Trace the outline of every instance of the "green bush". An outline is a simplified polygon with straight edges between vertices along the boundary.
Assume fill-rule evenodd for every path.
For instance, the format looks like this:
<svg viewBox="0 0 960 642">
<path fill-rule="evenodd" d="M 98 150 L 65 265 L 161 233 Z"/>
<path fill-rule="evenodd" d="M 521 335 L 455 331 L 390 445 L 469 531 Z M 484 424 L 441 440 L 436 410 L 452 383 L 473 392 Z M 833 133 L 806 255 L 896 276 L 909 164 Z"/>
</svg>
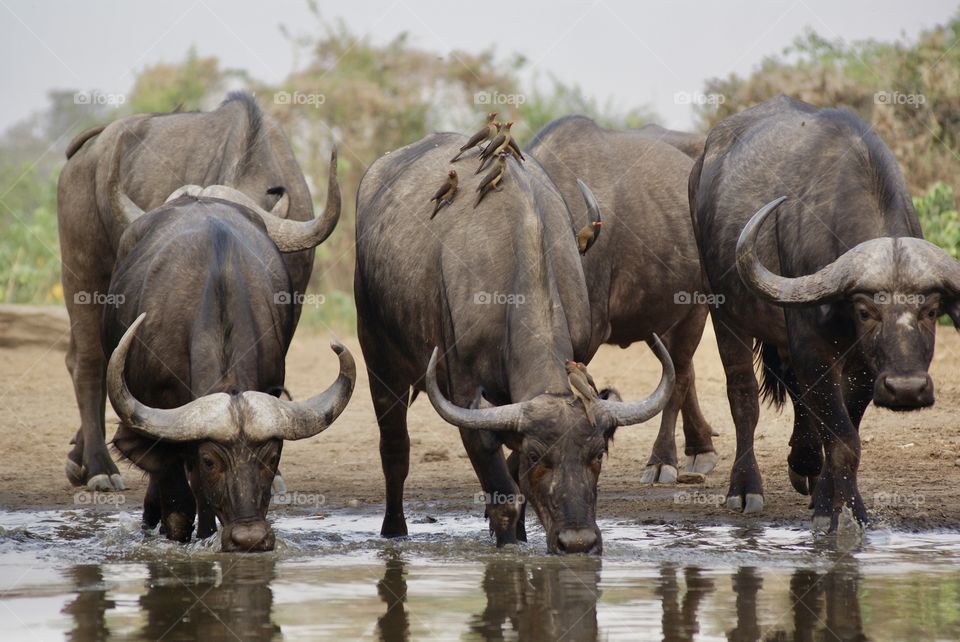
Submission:
<svg viewBox="0 0 960 642">
<path fill-rule="evenodd" d="M 61 265 L 57 226 L 56 189 L 55 178 L 42 177 L 30 168 L 8 165 L 0 168 L 0 184 L 10 187 L 0 200 L 0 236 L 3 240 L 0 244 L 0 303 L 21 303 L 44 304 L 62 303 L 63 297 L 60 281 Z"/>
<path fill-rule="evenodd" d="M 925 195 L 913 197 L 913 203 L 919 219 L 925 238 L 943 249 L 956 259 L 960 259 L 960 213 L 957 209 L 953 188 L 941 181 L 934 184 Z"/>
</svg>

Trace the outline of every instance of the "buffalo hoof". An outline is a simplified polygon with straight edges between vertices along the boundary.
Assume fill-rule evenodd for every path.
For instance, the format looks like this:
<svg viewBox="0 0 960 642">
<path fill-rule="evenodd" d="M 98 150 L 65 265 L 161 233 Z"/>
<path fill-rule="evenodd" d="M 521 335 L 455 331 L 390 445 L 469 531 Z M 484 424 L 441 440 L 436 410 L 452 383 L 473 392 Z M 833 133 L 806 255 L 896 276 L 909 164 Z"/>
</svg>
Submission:
<svg viewBox="0 0 960 642">
<path fill-rule="evenodd" d="M 812 529 L 816 532 L 829 532 L 831 528 L 832 517 L 829 515 L 814 515 L 812 519 Z"/>
<path fill-rule="evenodd" d="M 408 531 L 404 515 L 397 517 L 387 515 L 383 521 L 381 531 L 381 537 L 390 539 L 394 538 L 405 537 L 408 535 Z"/>
<path fill-rule="evenodd" d="M 65 471 L 68 481 L 74 486 L 84 486 L 86 482 L 86 473 L 82 466 L 68 458 L 65 463 Z"/>
<path fill-rule="evenodd" d="M 805 476 L 800 473 L 796 472 L 793 468 L 788 466 L 788 475 L 793 488 L 800 494 L 806 496 L 812 495 L 816 484 L 816 477 L 812 476 Z"/>
<path fill-rule="evenodd" d="M 700 473 L 684 472 L 679 474 L 677 481 L 678 484 L 689 485 L 697 485 L 704 484 L 706 480 L 706 476 Z"/>
<path fill-rule="evenodd" d="M 116 474 L 109 475 L 105 474 L 101 474 L 91 477 L 86 483 L 87 489 L 96 492 L 102 492 L 121 491 L 125 489 L 125 486 L 120 475 Z"/>
<path fill-rule="evenodd" d="M 676 467 L 668 464 L 654 464 L 646 467 L 641 476 L 640 483 L 645 485 L 656 484 L 674 484 L 677 482 L 678 472 Z"/>
<path fill-rule="evenodd" d="M 284 481 L 282 477 L 278 471 L 273 480 L 272 485 L 272 495 L 285 495 L 287 492 L 287 488 Z"/>
<path fill-rule="evenodd" d="M 717 464 L 718 460 L 718 455 L 714 452 L 707 452 L 686 456 L 686 472 L 695 474 L 706 475 L 713 471 Z"/>
<path fill-rule="evenodd" d="M 763 508 L 763 495 L 755 493 L 747 493 L 745 506 L 742 496 L 728 496 L 726 505 L 728 509 L 747 514 L 754 514 L 762 512 Z"/>
<path fill-rule="evenodd" d="M 171 512 L 163 517 L 163 531 L 168 539 L 180 542 L 189 542 L 193 529 L 193 519 L 182 513 L 176 512 Z"/>
</svg>

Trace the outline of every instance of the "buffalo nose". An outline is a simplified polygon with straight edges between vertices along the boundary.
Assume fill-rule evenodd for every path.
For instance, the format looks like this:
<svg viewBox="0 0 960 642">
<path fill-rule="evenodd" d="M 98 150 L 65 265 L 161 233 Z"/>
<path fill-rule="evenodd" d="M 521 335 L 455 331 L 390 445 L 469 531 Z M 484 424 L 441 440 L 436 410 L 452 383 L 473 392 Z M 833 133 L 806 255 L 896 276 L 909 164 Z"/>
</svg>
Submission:
<svg viewBox="0 0 960 642">
<path fill-rule="evenodd" d="M 558 547 L 562 553 L 587 553 L 593 551 L 597 544 L 597 537 L 596 532 L 592 529 L 582 528 L 580 529 L 565 529 L 559 534 L 558 541 Z"/>
<path fill-rule="evenodd" d="M 888 376 L 884 378 L 883 385 L 889 399 L 889 405 L 903 407 L 912 407 L 930 405 L 933 401 L 933 384 L 928 374 L 911 376 Z"/>
<path fill-rule="evenodd" d="M 275 542 L 275 537 L 271 528 L 264 520 L 254 522 L 243 522 L 234 524 L 229 531 L 229 545 L 224 547 L 227 550 L 248 552 L 273 550 Z"/>
</svg>

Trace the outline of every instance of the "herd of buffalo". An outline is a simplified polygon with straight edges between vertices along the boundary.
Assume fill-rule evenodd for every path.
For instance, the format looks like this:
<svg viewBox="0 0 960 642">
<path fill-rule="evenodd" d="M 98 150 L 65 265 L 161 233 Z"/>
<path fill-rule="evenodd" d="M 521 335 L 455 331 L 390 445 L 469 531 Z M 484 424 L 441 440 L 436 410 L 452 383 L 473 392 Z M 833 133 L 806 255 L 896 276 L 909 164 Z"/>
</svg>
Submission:
<svg viewBox="0 0 960 642">
<path fill-rule="evenodd" d="M 862 523 L 868 518 L 857 485 L 860 422 L 868 403 L 905 411 L 935 403 L 929 372 L 938 318 L 946 313 L 960 327 L 960 264 L 924 238 L 894 155 L 867 125 L 847 110 L 817 108 L 782 95 L 719 122 L 706 137 L 651 126 L 615 132 L 578 115 L 552 121 L 521 151 L 493 113 L 475 138 L 440 132 L 382 156 L 367 169 L 357 193 L 355 291 L 359 337 L 377 419 L 386 494 L 382 536 L 406 535 L 403 495 L 409 464 L 408 407 L 422 391 L 442 418 L 457 428 L 486 497 L 486 516 L 499 546 L 525 539 L 525 508 L 530 504 L 541 522 L 550 552 L 602 552 L 596 517 L 598 477 L 613 432 L 661 414 L 660 431 L 640 481 L 663 484 L 708 474 L 717 464 L 712 428 L 699 410 L 692 358 L 711 313 L 737 437 L 726 506 L 749 514 L 763 510 L 763 486 L 753 447 L 761 396 L 781 407 L 789 396 L 795 412 L 787 464 L 794 489 L 810 497 L 815 527 L 834 529 L 845 510 Z M 309 189 L 285 135 L 248 93 L 233 93 L 214 112 L 135 115 L 82 133 L 70 145 L 57 190 L 64 293 L 72 326 L 67 362 L 82 421 L 65 464 L 70 482 L 99 492 L 124 489 L 107 445 L 104 414 L 107 397 L 121 421 L 111 446 L 148 476 L 142 521 L 178 542 L 220 533 L 223 551 L 270 550 L 275 538 L 266 519 L 284 441 L 309 438 L 329 427 L 346 407 L 356 382 L 356 363 L 347 348 L 334 342 L 340 373 L 326 390 L 304 400 L 291 400 L 284 389 L 285 363 L 318 246 L 334 231 L 342 210 L 335 149 L 331 159 L 325 209 L 315 216 Z M 614 388 L 596 389 L 585 368 L 604 342 L 625 347 L 645 340 L 662 364 L 661 383 L 645 400 L 624 400 Z M 685 457 L 681 463 L 674 440 L 678 415 L 682 416 Z"/>
</svg>

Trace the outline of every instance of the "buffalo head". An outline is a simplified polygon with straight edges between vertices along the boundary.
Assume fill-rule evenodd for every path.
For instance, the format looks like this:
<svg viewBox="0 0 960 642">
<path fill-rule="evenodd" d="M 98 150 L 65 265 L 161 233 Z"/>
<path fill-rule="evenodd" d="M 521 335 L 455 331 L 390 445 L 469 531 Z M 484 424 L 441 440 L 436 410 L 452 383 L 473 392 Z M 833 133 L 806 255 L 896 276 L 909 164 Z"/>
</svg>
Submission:
<svg viewBox="0 0 960 642">
<path fill-rule="evenodd" d="M 430 401 L 441 417 L 460 428 L 515 433 L 519 438 L 515 456 L 519 457 L 518 481 L 521 494 L 533 506 L 546 532 L 549 551 L 553 553 L 601 553 L 602 539 L 596 520 L 597 484 L 608 443 L 617 427 L 641 423 L 660 413 L 672 394 L 675 376 L 672 360 L 660 340 L 654 334 L 651 344 L 664 369 L 656 390 L 646 399 L 630 403 L 622 402 L 615 392 L 606 391 L 590 402 L 590 414 L 571 390 L 561 394 L 544 393 L 526 401 L 500 406 L 464 408 L 451 403 L 439 389 L 436 372 L 439 351 L 435 348 L 427 369 L 426 386 Z M 520 498 L 503 498 L 519 504 Z"/>
<path fill-rule="evenodd" d="M 127 386 L 124 373 L 129 348 L 145 315 L 141 314 L 124 334 L 108 362 L 107 389 L 111 403 L 123 423 L 141 434 L 168 442 L 182 443 L 192 489 L 197 501 L 209 505 L 221 523 L 221 541 L 223 551 L 260 551 L 273 549 L 274 535 L 265 518 L 270 499 L 271 485 L 278 466 L 283 440 L 296 440 L 311 437 L 325 430 L 343 411 L 352 393 L 356 377 L 355 361 L 349 351 L 339 343 L 330 344 L 340 360 L 340 375 L 325 392 L 301 402 L 285 401 L 263 392 L 248 391 L 237 394 L 216 393 L 203 396 L 177 408 L 164 409 L 147 406 L 136 399 Z"/>
<path fill-rule="evenodd" d="M 860 243 L 814 274 L 793 278 L 776 275 L 765 268 L 757 257 L 755 245 L 763 221 L 786 199 L 782 196 L 758 210 L 743 229 L 737 245 L 737 268 L 744 283 L 759 296 L 772 303 L 785 307 L 828 305 L 851 318 L 860 354 L 868 368 L 875 376 L 874 403 L 898 411 L 919 408 L 934 404 L 933 383 L 927 371 L 933 355 L 937 318 L 948 313 L 956 324 L 960 324 L 960 264 L 938 247 L 920 238 L 906 237 L 880 237 Z"/>
</svg>

